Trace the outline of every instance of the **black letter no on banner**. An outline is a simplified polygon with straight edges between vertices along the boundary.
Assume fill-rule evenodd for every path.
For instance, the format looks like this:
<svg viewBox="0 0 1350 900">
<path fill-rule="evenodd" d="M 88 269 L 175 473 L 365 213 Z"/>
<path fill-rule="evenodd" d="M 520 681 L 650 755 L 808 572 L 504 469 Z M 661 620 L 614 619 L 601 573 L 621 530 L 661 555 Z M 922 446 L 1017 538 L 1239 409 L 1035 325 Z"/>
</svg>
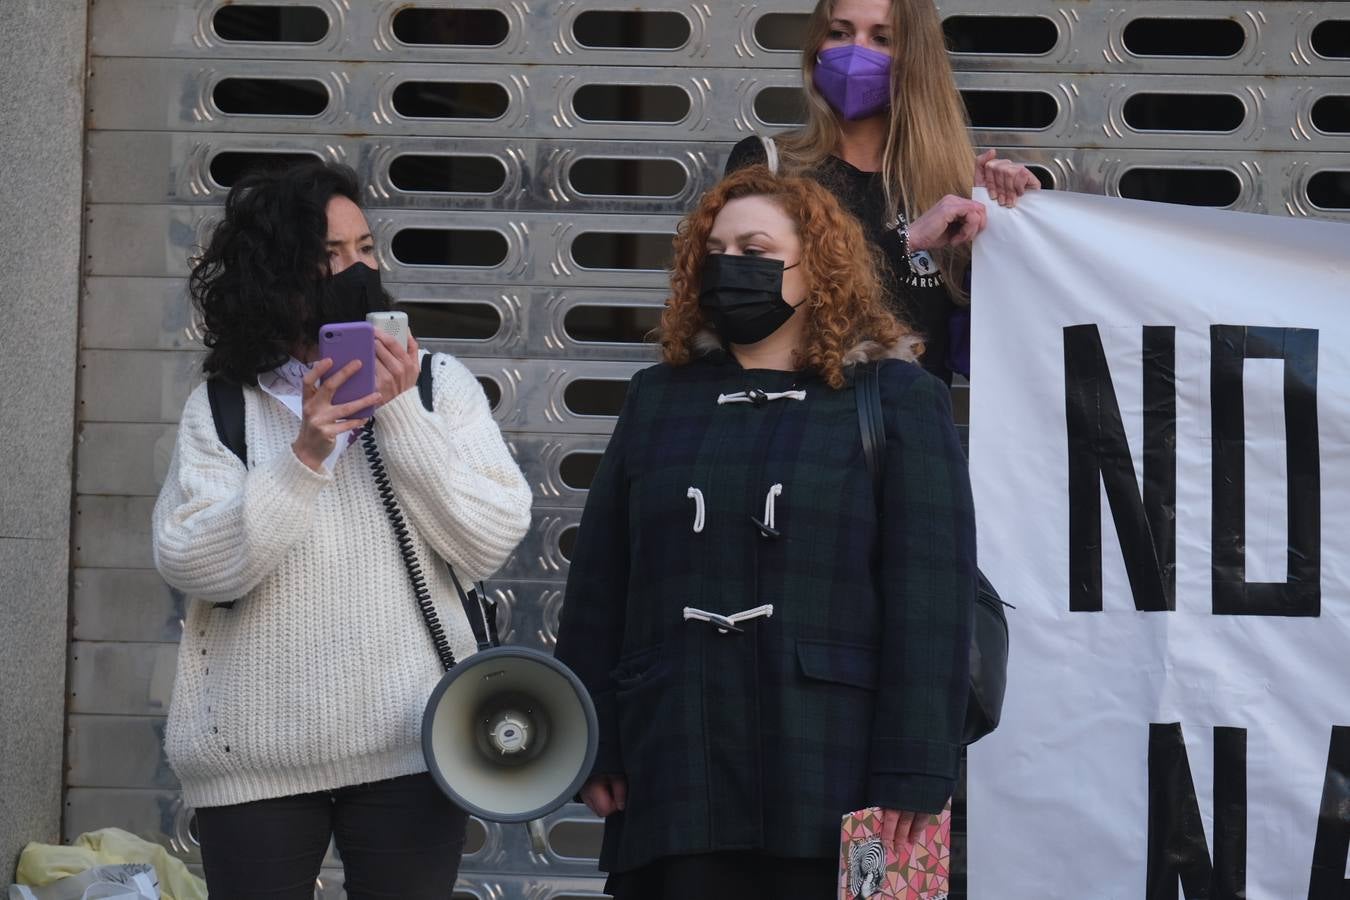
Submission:
<svg viewBox="0 0 1350 900">
<path fill-rule="evenodd" d="M 1216 325 L 1211 327 L 1212 525 L 1212 612 L 1225 615 L 1319 616 L 1320 612 L 1320 461 L 1317 407 L 1318 332 L 1310 329 Z M 1070 611 L 1102 611 L 1101 492 L 1105 488 L 1136 609 L 1146 612 L 1175 610 L 1176 526 L 1176 423 L 1175 328 L 1143 326 L 1143 488 L 1141 493 L 1115 390 L 1097 326 L 1081 325 L 1064 328 L 1065 393 L 1068 463 Z M 1245 359 L 1275 358 L 1284 362 L 1284 411 L 1287 460 L 1288 574 L 1283 582 L 1255 583 L 1246 581 L 1246 491 L 1243 371 Z"/>
</svg>

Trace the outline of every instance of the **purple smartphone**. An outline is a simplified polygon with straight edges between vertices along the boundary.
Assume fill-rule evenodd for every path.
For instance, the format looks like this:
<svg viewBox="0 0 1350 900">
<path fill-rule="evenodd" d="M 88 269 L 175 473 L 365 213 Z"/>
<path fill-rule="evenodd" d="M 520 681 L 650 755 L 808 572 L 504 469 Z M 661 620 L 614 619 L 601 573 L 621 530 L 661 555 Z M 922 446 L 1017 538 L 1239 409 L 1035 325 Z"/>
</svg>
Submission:
<svg viewBox="0 0 1350 900">
<path fill-rule="evenodd" d="M 336 374 L 353 359 L 361 360 L 362 366 L 334 393 L 333 404 L 337 405 L 361 399 L 376 390 L 375 339 L 373 326 L 366 322 L 349 322 L 322 325 L 319 331 L 319 342 L 321 358 L 330 358 L 334 361 L 328 375 Z M 367 418 L 374 414 L 375 407 L 367 407 L 348 418 Z"/>
</svg>

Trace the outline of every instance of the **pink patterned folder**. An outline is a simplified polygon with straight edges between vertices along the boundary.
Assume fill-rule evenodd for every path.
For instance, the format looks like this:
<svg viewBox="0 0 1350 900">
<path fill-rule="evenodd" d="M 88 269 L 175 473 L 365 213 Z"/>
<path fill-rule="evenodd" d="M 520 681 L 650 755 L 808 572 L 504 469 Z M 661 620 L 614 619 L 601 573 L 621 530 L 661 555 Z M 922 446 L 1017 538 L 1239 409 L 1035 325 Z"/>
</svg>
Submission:
<svg viewBox="0 0 1350 900">
<path fill-rule="evenodd" d="M 919 840 L 900 859 L 885 850 L 881 838 L 881 809 L 873 807 L 844 815 L 842 825 L 839 890 L 839 900 L 945 900 L 949 893 L 951 803 L 941 813 L 931 817 Z"/>
</svg>

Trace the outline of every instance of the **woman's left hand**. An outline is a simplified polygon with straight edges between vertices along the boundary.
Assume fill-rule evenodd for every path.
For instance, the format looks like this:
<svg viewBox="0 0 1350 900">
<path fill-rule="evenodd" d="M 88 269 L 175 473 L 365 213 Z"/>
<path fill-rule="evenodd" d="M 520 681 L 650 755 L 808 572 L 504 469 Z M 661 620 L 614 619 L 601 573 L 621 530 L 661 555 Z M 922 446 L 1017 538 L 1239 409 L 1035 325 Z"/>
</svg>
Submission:
<svg viewBox="0 0 1350 900">
<path fill-rule="evenodd" d="M 1030 190 L 1039 190 L 1041 185 L 1038 179 L 1026 166 L 1004 159 L 997 158 L 997 150 L 991 149 L 977 157 L 976 162 L 974 180 L 975 185 L 985 187 L 994 201 L 1005 207 L 1012 208 L 1024 193 Z"/>
<path fill-rule="evenodd" d="M 881 838 L 884 846 L 899 859 L 921 836 L 924 828 L 930 823 L 931 814 L 883 808 L 882 819 Z"/>
<path fill-rule="evenodd" d="M 420 371 L 419 349 L 415 339 L 410 333 L 406 347 L 400 347 L 396 339 L 376 329 L 376 376 L 377 388 L 385 403 L 416 385 Z"/>
</svg>

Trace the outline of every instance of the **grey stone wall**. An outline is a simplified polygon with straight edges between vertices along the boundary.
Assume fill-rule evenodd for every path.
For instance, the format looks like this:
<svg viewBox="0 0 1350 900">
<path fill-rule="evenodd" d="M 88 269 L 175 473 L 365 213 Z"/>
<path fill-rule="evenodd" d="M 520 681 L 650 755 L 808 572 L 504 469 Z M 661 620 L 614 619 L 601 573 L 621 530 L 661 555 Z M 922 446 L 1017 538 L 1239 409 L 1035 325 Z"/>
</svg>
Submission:
<svg viewBox="0 0 1350 900">
<path fill-rule="evenodd" d="M 9 882 L 18 853 L 27 841 L 57 841 L 60 835 L 69 579 L 69 561 L 78 305 L 81 264 L 84 94 L 87 8 L 85 0 L 0 0 L 0 26 L 6 60 L 0 71 L 0 277 L 0 885 Z"/>
</svg>

